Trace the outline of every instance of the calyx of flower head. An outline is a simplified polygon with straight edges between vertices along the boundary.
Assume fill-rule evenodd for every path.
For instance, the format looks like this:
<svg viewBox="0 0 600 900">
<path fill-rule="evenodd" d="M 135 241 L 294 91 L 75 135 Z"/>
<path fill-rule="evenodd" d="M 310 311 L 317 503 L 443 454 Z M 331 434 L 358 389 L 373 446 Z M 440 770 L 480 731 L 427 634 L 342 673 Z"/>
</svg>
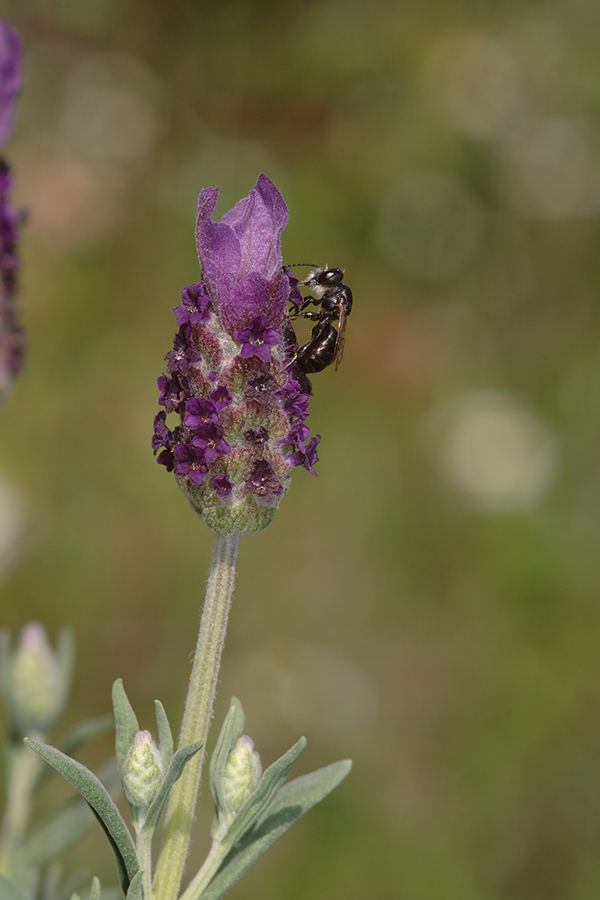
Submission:
<svg viewBox="0 0 600 900">
<path fill-rule="evenodd" d="M 230 818 L 232 813 L 237 812 L 258 785 L 262 774 L 262 768 L 259 754 L 254 748 L 254 743 L 248 735 L 242 735 L 231 752 L 224 770 L 222 782 L 219 786 L 219 802 L 226 817 Z"/>
<path fill-rule="evenodd" d="M 268 525 L 290 483 L 292 467 L 303 464 L 313 475 L 318 437 L 311 438 L 306 423 L 311 382 L 291 362 L 298 343 L 286 312 L 287 302 L 297 302 L 297 279 L 282 265 L 280 243 L 289 212 L 280 193 L 264 174 L 250 193 L 216 223 L 212 218 L 219 189 L 205 189 L 200 193 L 196 233 L 203 280 L 183 290 L 181 304 L 174 310 L 179 326 L 172 351 L 167 355 L 167 373 L 159 378 L 161 412 L 156 416 L 153 447 L 159 462 L 175 472 L 179 484 L 210 529 L 224 533 L 253 533 Z M 181 422 L 171 429 L 166 416 L 175 411 Z"/>
<path fill-rule="evenodd" d="M 146 809 L 155 797 L 162 781 L 162 762 L 159 750 L 152 738 L 150 732 L 143 730 L 136 733 L 134 741 L 127 758 L 122 776 L 123 787 L 127 801 L 133 807 L 140 809 Z"/>
</svg>

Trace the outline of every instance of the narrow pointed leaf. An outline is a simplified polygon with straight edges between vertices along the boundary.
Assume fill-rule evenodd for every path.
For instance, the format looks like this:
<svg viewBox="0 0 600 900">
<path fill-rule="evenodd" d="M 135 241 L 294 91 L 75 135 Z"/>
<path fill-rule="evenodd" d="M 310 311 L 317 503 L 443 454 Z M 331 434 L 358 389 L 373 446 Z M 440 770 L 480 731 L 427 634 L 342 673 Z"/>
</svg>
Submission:
<svg viewBox="0 0 600 900">
<path fill-rule="evenodd" d="M 229 710 L 226 716 L 210 761 L 209 772 L 209 780 L 210 788 L 215 804 L 218 809 L 218 786 L 223 783 L 225 769 L 231 752 L 238 740 L 242 736 L 244 727 L 244 715 L 242 705 L 236 697 L 231 697 Z"/>
<path fill-rule="evenodd" d="M 14 733 L 16 726 L 16 715 L 11 687 L 12 640 L 10 632 L 3 627 L 0 631 L 0 690 L 4 701 L 5 717 L 10 731 Z M 14 738 L 14 734 L 10 736 Z"/>
<path fill-rule="evenodd" d="M 92 882 L 90 893 L 89 900 L 100 900 L 101 896 L 101 887 L 99 879 L 94 875 Z"/>
<path fill-rule="evenodd" d="M 223 839 L 223 843 L 232 847 L 242 836 L 266 811 L 276 793 L 287 777 L 289 773 L 306 746 L 306 738 L 302 737 L 292 748 L 264 772 L 258 786 L 239 811 Z"/>
<path fill-rule="evenodd" d="M 126 895 L 128 900 L 144 900 L 143 895 L 143 874 L 141 869 L 132 880 Z"/>
<path fill-rule="evenodd" d="M 116 753 L 119 770 L 123 772 L 131 748 L 134 742 L 136 733 L 140 730 L 137 718 L 124 690 L 122 679 L 118 679 L 113 683 L 112 696 L 116 730 Z"/>
<path fill-rule="evenodd" d="M 157 724 L 159 752 L 165 769 L 169 768 L 173 754 L 173 741 L 171 729 L 169 723 L 163 704 L 159 701 L 155 699 L 155 715 Z"/>
<path fill-rule="evenodd" d="M 113 848 L 116 858 L 122 886 L 126 892 L 131 880 L 139 868 L 135 847 L 127 827 L 110 795 L 97 777 L 84 766 L 50 746 L 31 739 L 25 738 L 26 744 L 54 768 L 77 789 L 91 807 L 105 831 Z"/>
<path fill-rule="evenodd" d="M 260 857 L 299 817 L 333 790 L 350 771 L 352 763 L 348 760 L 343 760 L 298 778 L 281 788 L 264 817 L 259 822 L 255 830 L 239 845 L 234 848 L 224 862 L 222 867 L 205 890 L 197 897 L 189 897 L 190 900 L 219 900 L 229 891 Z"/>
<path fill-rule="evenodd" d="M 0 897 L 4 900 L 32 900 L 32 898 L 19 887 L 2 874 L 0 874 Z"/>
<path fill-rule="evenodd" d="M 56 813 L 42 823 L 27 841 L 23 849 L 26 865 L 36 869 L 43 868 L 51 861 L 62 856 L 64 852 L 84 837 L 96 824 L 96 819 L 87 803 L 80 796 L 68 803 Z M 111 796 L 115 798 L 120 794 L 121 788 L 120 781 L 115 762 L 111 761 L 103 770 L 99 777 Z"/>
<path fill-rule="evenodd" d="M 64 704 L 70 691 L 73 675 L 75 656 L 75 637 L 72 628 L 63 628 L 59 634 L 57 639 L 56 656 L 58 662 L 59 674 L 60 692 L 63 705 Z"/>
<path fill-rule="evenodd" d="M 148 811 L 144 824 L 144 830 L 152 829 L 153 831 L 157 826 L 159 821 L 173 784 L 177 781 L 187 763 L 199 750 L 202 746 L 202 741 L 196 741 L 182 748 L 176 752 L 172 758 L 169 768 L 157 793 Z"/>
<path fill-rule="evenodd" d="M 58 749 L 66 755 L 72 756 L 82 744 L 95 737 L 106 733 L 114 728 L 114 720 L 112 714 L 88 719 L 74 725 L 58 743 Z M 36 790 L 53 777 L 55 773 L 53 769 L 44 767 L 40 772 L 36 782 Z"/>
<path fill-rule="evenodd" d="M 104 715 L 87 719 L 78 723 L 71 728 L 60 742 L 59 749 L 67 755 L 72 755 L 81 745 L 94 738 L 110 731 L 114 726 L 113 716 L 108 715 Z"/>
</svg>

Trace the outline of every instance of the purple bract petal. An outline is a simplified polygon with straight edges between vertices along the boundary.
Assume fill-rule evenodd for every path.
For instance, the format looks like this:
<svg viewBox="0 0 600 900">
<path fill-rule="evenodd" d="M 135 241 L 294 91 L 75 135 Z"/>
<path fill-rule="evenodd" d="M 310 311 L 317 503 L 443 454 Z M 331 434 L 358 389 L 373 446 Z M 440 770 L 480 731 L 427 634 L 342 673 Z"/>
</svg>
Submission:
<svg viewBox="0 0 600 900">
<path fill-rule="evenodd" d="M 196 231 L 198 252 L 203 274 L 211 299 L 215 305 L 225 327 L 230 334 L 247 326 L 252 319 L 261 314 L 267 315 L 271 325 L 280 319 L 290 292 L 290 278 L 282 267 L 280 243 L 283 229 L 287 223 L 288 211 L 282 196 L 267 176 L 261 175 L 250 194 L 224 215 L 222 221 L 216 224 L 212 219 L 219 189 L 205 189 L 200 193 Z"/>
</svg>

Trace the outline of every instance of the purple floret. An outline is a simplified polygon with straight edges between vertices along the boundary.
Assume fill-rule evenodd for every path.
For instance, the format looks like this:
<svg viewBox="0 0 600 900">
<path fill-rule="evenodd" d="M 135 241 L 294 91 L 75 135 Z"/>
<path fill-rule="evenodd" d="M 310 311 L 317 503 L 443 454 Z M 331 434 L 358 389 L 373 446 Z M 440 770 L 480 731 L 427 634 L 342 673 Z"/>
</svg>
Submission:
<svg viewBox="0 0 600 900">
<path fill-rule="evenodd" d="M 193 325 L 206 322 L 210 319 L 210 298 L 206 292 L 204 283 L 200 282 L 189 286 L 183 289 L 181 297 L 181 304 L 173 310 L 177 320 L 177 324 L 181 326 L 186 323 Z"/>
<path fill-rule="evenodd" d="M 193 398 L 185 403 L 185 414 L 183 420 L 183 424 L 189 429 L 194 430 L 209 422 L 220 423 L 215 404 L 210 399 L 198 398 Z"/>
<path fill-rule="evenodd" d="M 230 495 L 234 486 L 227 475 L 215 477 L 213 481 L 213 488 L 220 497 L 226 497 Z"/>
<path fill-rule="evenodd" d="M 246 359 L 256 356 L 264 363 L 268 364 L 271 358 L 271 347 L 276 346 L 280 341 L 280 335 L 275 329 L 268 326 L 266 315 L 260 315 L 255 318 L 249 327 L 235 333 L 235 339 L 241 343 L 240 357 Z"/>
<path fill-rule="evenodd" d="M 222 455 L 229 453 L 230 449 L 230 445 L 223 439 L 223 429 L 221 425 L 213 422 L 209 422 L 197 428 L 192 443 L 193 446 L 204 453 L 204 459 L 209 465 L 213 463 Z"/>
<path fill-rule="evenodd" d="M 245 482 L 247 487 L 250 492 L 263 497 L 269 494 L 279 495 L 283 489 L 270 463 L 266 459 L 255 460 L 252 470 L 245 475 Z"/>
</svg>

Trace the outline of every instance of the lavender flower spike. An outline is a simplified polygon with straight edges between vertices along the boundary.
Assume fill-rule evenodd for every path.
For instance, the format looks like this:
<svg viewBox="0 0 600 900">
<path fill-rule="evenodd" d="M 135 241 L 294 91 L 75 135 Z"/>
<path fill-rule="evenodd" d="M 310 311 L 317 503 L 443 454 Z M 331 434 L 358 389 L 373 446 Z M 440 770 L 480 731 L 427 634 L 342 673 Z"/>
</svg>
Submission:
<svg viewBox="0 0 600 900">
<path fill-rule="evenodd" d="M 24 345 L 23 333 L 17 322 L 14 300 L 18 262 L 16 248 L 21 215 L 13 208 L 8 199 L 12 182 L 10 171 L 4 160 L 0 159 L 0 401 L 4 397 L 14 378 L 21 370 Z M 0 20 L 0 147 L 4 144 L 12 128 L 17 95 L 21 85 L 21 48 L 18 33 L 2 20 Z"/>
<path fill-rule="evenodd" d="M 306 423 L 311 383 L 291 362 L 298 344 L 286 312 L 288 302 L 300 303 L 297 278 L 282 265 L 280 239 L 289 214 L 282 195 L 265 174 L 260 176 L 255 187 L 216 223 L 212 218 L 220 189 L 205 189 L 200 193 L 196 233 L 202 280 L 184 289 L 181 304 L 174 310 L 179 327 L 172 350 L 167 356 L 167 373 L 158 378 L 162 411 L 156 416 L 153 447 L 159 462 L 175 473 L 179 485 L 211 530 L 226 534 L 255 533 L 269 524 L 290 484 L 292 468 L 301 464 L 313 474 L 319 436 L 311 438 Z M 171 430 L 166 421 L 167 413 L 178 413 L 181 422 Z"/>
</svg>

